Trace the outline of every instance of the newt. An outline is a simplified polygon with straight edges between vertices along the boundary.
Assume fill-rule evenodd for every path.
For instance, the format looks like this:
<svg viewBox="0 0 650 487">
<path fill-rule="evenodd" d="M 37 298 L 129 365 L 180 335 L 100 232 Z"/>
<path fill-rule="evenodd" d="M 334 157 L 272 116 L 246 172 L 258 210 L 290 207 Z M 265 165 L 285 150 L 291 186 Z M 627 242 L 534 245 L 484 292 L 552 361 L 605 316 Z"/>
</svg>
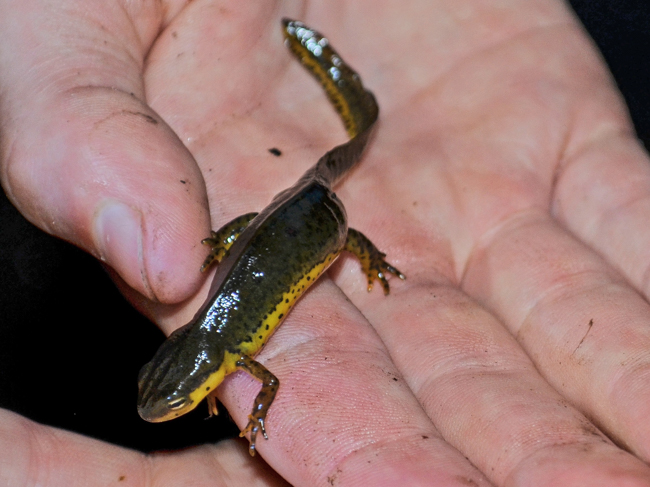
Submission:
<svg viewBox="0 0 650 487">
<path fill-rule="evenodd" d="M 376 279 L 381 283 L 385 294 L 389 294 L 388 273 L 405 280 L 403 273 L 383 260 L 385 256 L 361 232 L 348 228 L 345 208 L 332 190 L 333 186 L 357 164 L 373 130 L 379 111 L 374 95 L 364 87 L 359 75 L 347 65 L 321 34 L 297 21 L 283 19 L 284 40 L 291 52 L 319 82 L 345 125 L 350 140 L 326 153 L 291 187 L 277 194 L 268 206 L 258 213 L 249 213 L 232 220 L 202 242 L 212 249 L 200 270 L 205 272 L 213 263 L 218 265 L 207 300 L 189 323 L 173 332 L 139 373 L 138 412 L 143 419 L 152 422 L 171 420 L 192 410 L 206 397 L 211 415 L 216 413 L 216 389 L 226 375 L 242 369 L 263 383 L 241 437 L 250 434 L 250 454 L 255 455 L 258 432 L 268 439 L 265 424 L 266 416 L 279 388 L 279 379 L 253 358 L 285 318 L 297 301 L 344 250 L 358 256 L 368 280 L 368 292 Z"/>
</svg>

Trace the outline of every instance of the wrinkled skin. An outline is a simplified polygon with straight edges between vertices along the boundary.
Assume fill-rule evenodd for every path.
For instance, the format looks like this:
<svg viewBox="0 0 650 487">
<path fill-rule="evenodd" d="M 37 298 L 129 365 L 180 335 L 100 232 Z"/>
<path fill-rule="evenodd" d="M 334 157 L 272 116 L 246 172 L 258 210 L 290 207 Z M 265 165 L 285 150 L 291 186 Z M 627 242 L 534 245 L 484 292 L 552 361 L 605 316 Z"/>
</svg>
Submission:
<svg viewBox="0 0 650 487">
<path fill-rule="evenodd" d="M 283 50 L 279 17 L 296 17 L 324 32 L 375 93 L 382 109 L 378 132 L 361 165 L 337 189 L 353 225 L 370 237 L 409 278 L 393 285 L 388 299 L 378 289 L 368 294 L 357 263 L 346 257 L 301 301 L 259 357 L 283 384 L 268 417 L 269 440 L 257 444 L 261 457 L 248 458 L 246 443 L 233 441 L 164 455 L 145 455 L 36 424 L 8 412 L 0 413 L 1 478 L 3 485 L 104 486 L 125 474 L 124 486 L 285 485 L 274 470 L 295 486 L 494 485 L 519 486 L 650 485 L 650 328 L 648 265 L 650 261 L 650 165 L 634 136 L 623 105 L 604 66 L 565 5 L 555 0 L 457 0 L 266 2 L 206 1 L 6 0 L 0 4 L 0 111 L 3 186 L 16 206 L 37 225 L 84 248 L 109 264 L 124 294 L 168 333 L 187 321 L 205 296 L 208 284 L 197 271 L 205 254 L 197 243 L 213 229 L 241 213 L 259 210 L 346 134 L 320 89 Z M 235 373 L 220 388 L 220 396 L 241 428 L 259 385 L 250 377 Z M 278 146 L 284 154 L 277 160 L 266 151 Z"/>
</svg>

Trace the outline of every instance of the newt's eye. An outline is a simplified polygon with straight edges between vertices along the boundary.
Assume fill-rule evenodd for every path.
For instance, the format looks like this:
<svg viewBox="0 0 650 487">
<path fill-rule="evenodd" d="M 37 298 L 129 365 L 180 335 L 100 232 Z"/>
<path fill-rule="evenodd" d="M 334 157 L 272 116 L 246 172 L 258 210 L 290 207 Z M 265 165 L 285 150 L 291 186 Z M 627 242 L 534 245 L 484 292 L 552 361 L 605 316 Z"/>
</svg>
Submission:
<svg viewBox="0 0 650 487">
<path fill-rule="evenodd" d="M 187 398 L 183 397 L 175 399 L 174 399 L 168 402 L 167 404 L 167 408 L 171 410 L 175 410 L 182 409 L 188 403 Z"/>
</svg>

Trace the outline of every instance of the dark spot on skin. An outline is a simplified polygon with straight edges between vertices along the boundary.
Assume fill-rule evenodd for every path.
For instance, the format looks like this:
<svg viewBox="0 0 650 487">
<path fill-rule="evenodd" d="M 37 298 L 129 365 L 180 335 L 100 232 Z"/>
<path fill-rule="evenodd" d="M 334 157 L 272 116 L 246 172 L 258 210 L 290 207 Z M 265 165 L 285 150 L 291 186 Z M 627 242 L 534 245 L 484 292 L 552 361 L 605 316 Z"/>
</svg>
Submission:
<svg viewBox="0 0 650 487">
<path fill-rule="evenodd" d="M 429 436 L 423 435 L 422 434 L 422 439 L 429 439 Z"/>
<path fill-rule="evenodd" d="M 269 328 L 269 324 L 266 324 L 265 328 L 268 332 Z"/>
<path fill-rule="evenodd" d="M 580 426 L 580 428 L 585 435 L 595 438 L 601 442 L 607 442 L 607 441 L 595 426 L 585 420 L 582 420 Z M 616 442 L 615 438 L 613 442 Z"/>
<path fill-rule="evenodd" d="M 149 123 L 150 123 L 157 126 L 158 122 L 155 118 L 150 115 L 140 112 L 135 112 L 133 113 L 142 117 Z"/>
<path fill-rule="evenodd" d="M 148 114 L 141 112 L 138 111 L 122 110 L 121 114 L 129 114 L 139 116 L 143 118 L 149 123 L 156 125 L 158 124 L 158 122 L 155 118 Z"/>
<path fill-rule="evenodd" d="M 119 482 L 121 482 L 125 480 L 126 478 L 126 476 L 124 475 L 120 475 L 118 479 Z"/>
<path fill-rule="evenodd" d="M 185 180 L 181 180 L 179 181 L 183 184 L 186 184 L 186 181 Z"/>
<path fill-rule="evenodd" d="M 278 317 L 278 319 L 281 319 L 284 315 L 285 314 L 280 314 Z"/>
<path fill-rule="evenodd" d="M 461 476 L 455 476 L 456 480 L 458 480 L 461 484 L 474 487 L 478 487 L 479 484 L 477 482 L 470 478 Z"/>
<path fill-rule="evenodd" d="M 207 386 L 205 390 L 208 391 L 210 390 L 210 386 Z"/>
<path fill-rule="evenodd" d="M 278 157 L 282 155 L 282 153 L 279 149 L 274 147 L 275 148 L 272 148 L 268 149 L 269 153 L 270 153 L 275 156 Z"/>
<path fill-rule="evenodd" d="M 577 351 L 583 343 L 587 337 L 594 323 L 593 319 L 590 319 L 588 324 L 587 329 L 584 335 L 577 346 L 572 353 L 571 356 L 573 356 Z"/>
</svg>

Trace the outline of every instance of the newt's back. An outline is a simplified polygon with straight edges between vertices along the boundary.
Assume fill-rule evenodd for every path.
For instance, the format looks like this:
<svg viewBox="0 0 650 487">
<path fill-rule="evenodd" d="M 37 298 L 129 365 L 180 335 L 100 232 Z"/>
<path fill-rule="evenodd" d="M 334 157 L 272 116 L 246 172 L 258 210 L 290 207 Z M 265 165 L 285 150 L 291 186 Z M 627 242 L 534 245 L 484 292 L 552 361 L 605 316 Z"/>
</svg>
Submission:
<svg viewBox="0 0 650 487">
<path fill-rule="evenodd" d="M 314 181 L 297 190 L 278 206 L 273 203 L 255 218 L 233 245 L 229 252 L 237 262 L 230 262 L 228 255 L 219 267 L 227 272 L 217 272 L 213 285 L 218 287 L 217 298 L 197 314 L 196 324 L 201 323 L 200 328 L 213 331 L 220 330 L 215 335 L 227 350 L 233 353 L 255 354 L 278 324 L 282 321 L 295 302 L 339 253 L 345 244 L 347 225 L 343 206 L 330 189 Z"/>
</svg>

